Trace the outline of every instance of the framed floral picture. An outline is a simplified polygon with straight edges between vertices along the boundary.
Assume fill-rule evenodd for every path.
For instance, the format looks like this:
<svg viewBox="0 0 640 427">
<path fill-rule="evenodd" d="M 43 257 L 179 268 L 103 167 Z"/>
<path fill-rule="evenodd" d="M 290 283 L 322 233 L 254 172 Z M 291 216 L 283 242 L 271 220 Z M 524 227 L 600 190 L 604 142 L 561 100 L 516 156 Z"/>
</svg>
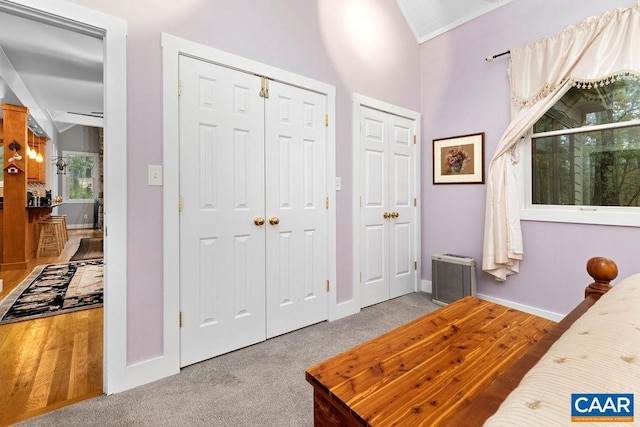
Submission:
<svg viewBox="0 0 640 427">
<path fill-rule="evenodd" d="M 473 134 L 433 140 L 433 184 L 466 184 L 475 183 L 480 184 L 484 183 L 484 133 Z"/>
</svg>

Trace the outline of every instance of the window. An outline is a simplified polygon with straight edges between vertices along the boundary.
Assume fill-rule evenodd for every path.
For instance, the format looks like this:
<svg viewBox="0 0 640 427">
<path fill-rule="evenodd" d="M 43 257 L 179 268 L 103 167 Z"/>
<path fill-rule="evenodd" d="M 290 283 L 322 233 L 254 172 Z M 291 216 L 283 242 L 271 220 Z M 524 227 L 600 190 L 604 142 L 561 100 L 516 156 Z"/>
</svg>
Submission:
<svg viewBox="0 0 640 427">
<path fill-rule="evenodd" d="M 63 197 L 66 202 L 89 203 L 93 203 L 96 196 L 95 190 L 96 188 L 96 180 L 98 161 L 98 155 L 94 153 L 87 153 L 63 151 L 63 156 L 67 164 L 66 175 L 63 175 Z"/>
<path fill-rule="evenodd" d="M 593 84 L 586 87 L 573 87 L 536 123 L 526 145 L 526 176 L 527 188 L 525 204 L 522 214 L 522 219 L 532 219 L 627 225 L 639 225 L 640 221 L 630 216 L 638 217 L 640 213 L 640 83 L 631 79 L 622 79 L 604 84 Z"/>
</svg>

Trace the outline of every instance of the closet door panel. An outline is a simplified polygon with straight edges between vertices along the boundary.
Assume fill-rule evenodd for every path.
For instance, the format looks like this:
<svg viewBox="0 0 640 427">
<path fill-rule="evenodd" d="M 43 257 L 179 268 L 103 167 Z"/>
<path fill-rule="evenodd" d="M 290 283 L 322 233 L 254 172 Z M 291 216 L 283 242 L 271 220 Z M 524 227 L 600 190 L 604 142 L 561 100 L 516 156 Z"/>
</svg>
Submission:
<svg viewBox="0 0 640 427">
<path fill-rule="evenodd" d="M 365 107 L 361 107 L 362 125 L 360 135 L 361 180 L 360 185 L 362 190 L 360 238 L 362 275 L 361 302 L 362 307 L 378 303 L 389 299 L 389 232 L 388 205 L 389 189 L 387 176 L 388 172 L 388 126 L 386 113 Z"/>
<path fill-rule="evenodd" d="M 390 251 L 392 255 L 390 259 L 390 299 L 415 291 L 415 274 L 414 263 L 416 259 L 416 237 L 414 197 L 416 193 L 415 188 L 415 177 L 417 172 L 415 168 L 415 152 L 412 138 L 415 133 L 415 121 L 403 117 L 390 114 L 388 115 L 390 136 L 389 141 L 390 160 L 389 171 L 389 210 L 395 214 L 390 219 Z"/>
<path fill-rule="evenodd" d="M 180 215 L 180 305 L 182 314 L 181 343 L 181 365 L 185 366 L 265 339 L 265 261 L 264 257 L 265 227 L 254 224 L 254 217 L 264 216 L 264 120 L 263 99 L 259 97 L 260 80 L 254 76 L 191 58 L 181 57 L 179 69 L 183 92 L 179 100 L 180 191 L 183 201 L 183 209 Z"/>
<path fill-rule="evenodd" d="M 325 320 L 327 315 L 326 268 L 327 264 L 326 239 L 326 128 L 325 124 L 326 96 L 299 88 L 271 81 L 269 98 L 265 102 L 265 118 L 266 215 L 271 220 L 267 227 L 266 256 L 267 285 L 267 337 L 271 337 Z"/>
</svg>

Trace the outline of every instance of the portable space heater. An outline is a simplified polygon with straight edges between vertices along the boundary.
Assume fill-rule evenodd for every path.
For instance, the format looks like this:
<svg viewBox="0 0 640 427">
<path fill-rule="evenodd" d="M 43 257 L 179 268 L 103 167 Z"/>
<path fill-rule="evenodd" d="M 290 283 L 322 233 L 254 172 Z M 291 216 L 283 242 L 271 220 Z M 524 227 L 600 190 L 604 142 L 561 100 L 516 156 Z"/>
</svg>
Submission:
<svg viewBox="0 0 640 427">
<path fill-rule="evenodd" d="M 432 301 L 439 305 L 446 305 L 454 301 L 469 295 L 475 296 L 477 287 L 476 278 L 476 263 L 474 259 L 470 257 L 452 254 L 443 254 L 439 255 L 432 255 Z"/>
</svg>

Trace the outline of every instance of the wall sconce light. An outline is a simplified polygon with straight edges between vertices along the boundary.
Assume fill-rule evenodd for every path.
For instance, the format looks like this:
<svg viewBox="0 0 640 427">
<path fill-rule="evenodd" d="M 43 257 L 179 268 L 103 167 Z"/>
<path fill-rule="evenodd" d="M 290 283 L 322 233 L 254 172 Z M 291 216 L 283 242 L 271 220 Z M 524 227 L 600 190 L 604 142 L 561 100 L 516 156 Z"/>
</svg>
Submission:
<svg viewBox="0 0 640 427">
<path fill-rule="evenodd" d="M 63 157 L 58 157 L 55 162 L 54 165 L 56 166 L 57 170 L 57 174 L 66 174 L 66 168 L 68 165 L 64 159 Z"/>
</svg>

